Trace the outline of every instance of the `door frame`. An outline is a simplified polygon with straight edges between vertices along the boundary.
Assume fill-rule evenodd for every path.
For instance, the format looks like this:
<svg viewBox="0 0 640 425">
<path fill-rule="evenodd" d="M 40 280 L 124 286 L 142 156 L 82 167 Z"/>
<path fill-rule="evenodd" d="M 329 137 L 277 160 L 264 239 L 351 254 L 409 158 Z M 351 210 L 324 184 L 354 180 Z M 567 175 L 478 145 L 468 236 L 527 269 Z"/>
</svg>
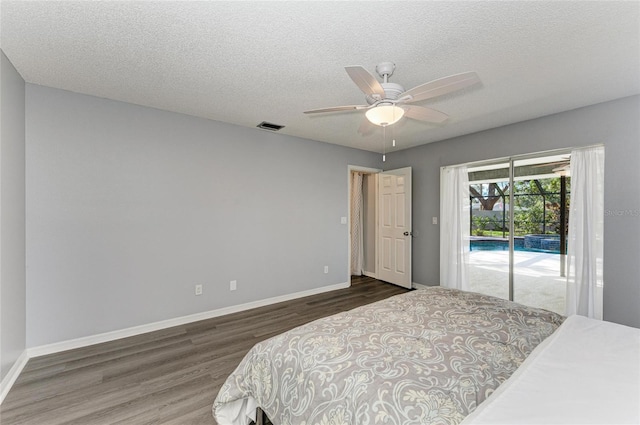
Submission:
<svg viewBox="0 0 640 425">
<path fill-rule="evenodd" d="M 570 147 L 510 156 L 499 158 L 469 162 L 464 164 L 469 168 L 498 164 L 506 164 L 509 171 L 509 175 L 508 179 L 510 188 L 509 193 L 509 229 L 515 229 L 514 219 L 515 215 L 515 210 L 510 207 L 514 205 L 515 192 L 510 189 L 514 187 L 515 175 L 515 162 L 525 160 L 543 158 L 548 156 L 565 155 L 570 155 L 574 148 Z M 514 270 L 515 272 L 514 255 L 515 248 L 514 241 L 514 232 L 510 231 L 508 240 L 509 245 L 508 262 L 508 300 L 515 301 L 515 285 Z M 560 253 L 560 263 L 562 268 L 564 262 L 563 257 L 567 258 L 565 254 Z M 446 167 L 442 166 L 441 170 Z"/>
<path fill-rule="evenodd" d="M 352 165 L 348 165 L 347 176 L 348 183 L 347 200 L 347 238 L 348 242 L 347 259 L 347 273 L 349 286 L 351 284 L 351 176 L 352 172 L 362 172 L 368 174 L 377 174 L 383 171 L 382 169 L 359 166 Z M 378 273 L 377 249 L 378 242 L 376 233 L 375 237 L 376 255 L 374 278 L 376 278 Z M 377 233 L 378 202 L 377 201 L 377 178 L 376 180 L 376 195 L 375 210 L 376 232 Z"/>
</svg>

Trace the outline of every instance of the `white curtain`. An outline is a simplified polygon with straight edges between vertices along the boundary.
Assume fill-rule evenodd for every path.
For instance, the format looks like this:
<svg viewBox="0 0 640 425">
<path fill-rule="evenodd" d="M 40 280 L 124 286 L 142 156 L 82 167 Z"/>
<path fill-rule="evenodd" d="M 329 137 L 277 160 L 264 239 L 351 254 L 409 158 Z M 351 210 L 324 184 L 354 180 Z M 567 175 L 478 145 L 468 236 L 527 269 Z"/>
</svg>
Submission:
<svg viewBox="0 0 640 425">
<path fill-rule="evenodd" d="M 469 242 L 470 236 L 470 208 L 468 170 L 466 166 L 456 166 L 441 168 L 440 219 L 440 286 L 465 290 L 469 290 L 468 273 L 469 254 L 470 248 Z"/>
<path fill-rule="evenodd" d="M 351 275 L 358 276 L 362 276 L 363 264 L 363 232 L 362 228 L 363 222 L 363 177 L 362 173 L 352 172 L 351 189 L 351 265 Z"/>
<path fill-rule="evenodd" d="M 603 237 L 604 205 L 604 146 L 574 150 L 571 154 L 570 166 L 571 182 L 571 193 L 568 234 L 566 315 L 577 314 L 602 320 L 603 293 Z"/>
</svg>

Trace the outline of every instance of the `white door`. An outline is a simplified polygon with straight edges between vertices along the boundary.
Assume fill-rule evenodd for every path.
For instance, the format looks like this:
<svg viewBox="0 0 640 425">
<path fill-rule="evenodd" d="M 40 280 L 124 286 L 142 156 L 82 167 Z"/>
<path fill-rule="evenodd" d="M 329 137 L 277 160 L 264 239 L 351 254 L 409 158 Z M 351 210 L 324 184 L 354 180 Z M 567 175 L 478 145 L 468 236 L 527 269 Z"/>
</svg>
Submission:
<svg viewBox="0 0 640 425">
<path fill-rule="evenodd" d="M 411 226 L 411 167 L 378 173 L 378 211 L 379 215 L 378 228 L 377 264 L 377 278 L 406 288 L 412 288 L 411 267 L 411 249 L 412 245 Z"/>
</svg>

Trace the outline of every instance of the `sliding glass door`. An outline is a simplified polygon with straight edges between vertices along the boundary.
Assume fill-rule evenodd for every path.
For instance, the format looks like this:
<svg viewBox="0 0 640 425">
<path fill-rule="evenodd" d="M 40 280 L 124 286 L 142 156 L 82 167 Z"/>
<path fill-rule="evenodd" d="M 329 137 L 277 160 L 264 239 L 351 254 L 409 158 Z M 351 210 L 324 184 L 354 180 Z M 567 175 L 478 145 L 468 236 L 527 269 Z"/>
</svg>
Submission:
<svg viewBox="0 0 640 425">
<path fill-rule="evenodd" d="M 513 161 L 514 173 L 514 209 L 513 300 L 526 305 L 543 308 L 564 314 L 566 291 L 566 272 L 565 265 L 570 179 L 568 175 L 569 155 L 564 156 L 533 158 Z"/>
<path fill-rule="evenodd" d="M 471 220 L 470 284 L 471 290 L 558 312 L 564 314 L 566 289 L 565 264 L 567 223 L 570 188 L 570 178 L 568 174 L 569 154 L 517 158 L 475 166 L 469 169 Z"/>
<path fill-rule="evenodd" d="M 470 290 L 506 299 L 510 299 L 509 288 L 510 263 L 509 238 L 509 162 L 500 162 L 469 168 L 470 198 L 470 233 L 469 280 Z"/>
</svg>

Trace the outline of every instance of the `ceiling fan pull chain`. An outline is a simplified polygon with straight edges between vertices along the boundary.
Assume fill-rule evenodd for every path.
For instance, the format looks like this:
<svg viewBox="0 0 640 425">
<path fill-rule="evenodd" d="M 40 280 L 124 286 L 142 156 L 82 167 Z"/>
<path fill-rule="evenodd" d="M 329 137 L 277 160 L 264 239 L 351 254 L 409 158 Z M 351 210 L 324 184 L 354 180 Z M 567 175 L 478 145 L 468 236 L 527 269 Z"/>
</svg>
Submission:
<svg viewBox="0 0 640 425">
<path fill-rule="evenodd" d="M 391 130 L 392 142 L 392 147 L 394 147 L 396 146 L 396 142 L 395 140 L 393 126 Z M 394 111 L 394 122 L 395 120 L 395 109 Z"/>
<path fill-rule="evenodd" d="M 393 127 L 391 131 L 392 133 L 392 147 L 395 147 L 396 145 L 396 141 L 394 136 L 394 132 Z"/>
<path fill-rule="evenodd" d="M 383 133 L 382 144 L 383 150 L 382 161 L 385 162 L 386 160 L 386 156 L 385 152 L 386 146 L 385 147 L 386 135 L 386 125 L 383 125 Z"/>
</svg>

